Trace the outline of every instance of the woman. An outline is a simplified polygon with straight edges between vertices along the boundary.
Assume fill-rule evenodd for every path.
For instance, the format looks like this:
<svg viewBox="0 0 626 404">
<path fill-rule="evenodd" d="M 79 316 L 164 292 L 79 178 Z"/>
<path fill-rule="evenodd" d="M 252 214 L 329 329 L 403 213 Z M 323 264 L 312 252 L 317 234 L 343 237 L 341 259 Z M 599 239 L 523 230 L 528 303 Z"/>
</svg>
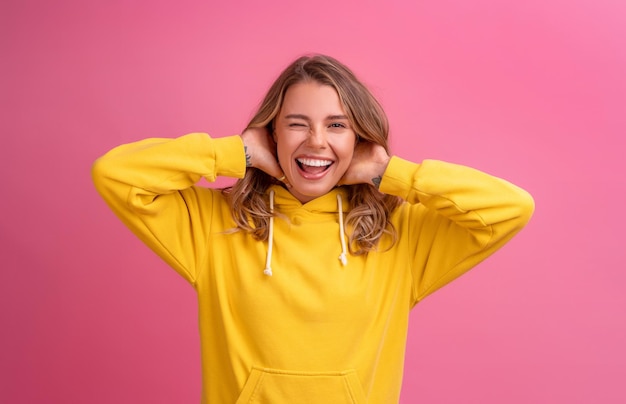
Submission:
<svg viewBox="0 0 626 404">
<path fill-rule="evenodd" d="M 176 139 L 150 139 L 117 147 L 98 160 L 92 170 L 97 190 L 126 225 L 194 287 L 198 293 L 203 373 L 203 403 L 397 403 L 400 393 L 409 310 L 426 296 L 455 279 L 500 248 L 529 221 L 534 207 L 531 195 L 512 184 L 467 167 L 429 160 L 416 164 L 388 154 L 388 124 L 383 109 L 349 69 L 331 57 L 316 55 L 297 59 L 278 77 L 243 135 L 217 138 L 196 132 Z M 203 177 L 212 182 L 218 175 L 240 178 L 232 188 L 218 190 L 194 185 Z"/>
</svg>

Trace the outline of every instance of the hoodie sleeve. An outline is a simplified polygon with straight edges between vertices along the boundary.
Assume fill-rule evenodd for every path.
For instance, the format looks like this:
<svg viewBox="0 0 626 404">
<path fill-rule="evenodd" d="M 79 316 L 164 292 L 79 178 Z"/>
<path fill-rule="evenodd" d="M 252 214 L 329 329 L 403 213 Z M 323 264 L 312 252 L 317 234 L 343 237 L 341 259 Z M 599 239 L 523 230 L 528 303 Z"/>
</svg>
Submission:
<svg viewBox="0 0 626 404">
<path fill-rule="evenodd" d="M 524 190 L 504 180 L 467 167 L 433 160 L 425 160 L 420 165 L 393 156 L 379 186 L 382 192 L 402 197 L 409 205 L 405 219 L 399 226 L 404 234 L 399 234 L 403 241 L 401 249 L 406 247 L 413 279 L 413 304 L 460 276 L 499 249 L 524 227 L 531 217 L 534 210 L 534 199 Z"/>
<path fill-rule="evenodd" d="M 213 193 L 209 189 L 193 186 L 203 177 L 212 183 L 218 175 L 240 178 L 245 174 L 245 158 L 243 144 L 239 136 L 213 139 L 204 133 L 194 133 L 174 139 L 153 138 L 119 146 L 97 159 L 92 168 L 92 177 L 97 190 L 117 216 L 146 244 L 187 280 L 193 284 L 196 280 L 198 271 L 206 254 L 208 236 L 210 232 Z"/>
</svg>

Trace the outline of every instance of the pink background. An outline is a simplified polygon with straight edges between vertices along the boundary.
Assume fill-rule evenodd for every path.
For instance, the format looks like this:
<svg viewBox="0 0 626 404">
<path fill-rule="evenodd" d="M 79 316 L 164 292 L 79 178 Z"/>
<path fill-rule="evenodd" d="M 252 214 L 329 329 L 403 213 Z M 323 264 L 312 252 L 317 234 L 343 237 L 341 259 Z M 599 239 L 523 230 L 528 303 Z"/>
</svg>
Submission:
<svg viewBox="0 0 626 404">
<path fill-rule="evenodd" d="M 151 136 L 175 136 L 205 130 L 217 137 L 237 133 L 246 124 L 269 84 L 287 63 L 304 52 L 330 53 L 351 66 L 381 100 L 390 116 L 395 154 L 411 159 L 436 158 L 470 165 L 506 178 L 528 189 L 536 197 L 537 211 L 530 225 L 502 251 L 467 275 L 426 300 L 413 312 L 401 403 L 626 403 L 626 273 L 625 219 L 626 187 L 623 138 L 626 130 L 626 4 L 619 0 L 339 1 L 290 2 L 273 0 L 167 1 L 3 0 L 0 6 L 2 144 L 0 150 L 2 180 L 0 238 L 0 402 L 7 403 L 198 403 L 200 392 L 199 343 L 194 290 L 135 239 L 107 209 L 90 182 L 91 161 L 115 145 Z"/>
</svg>

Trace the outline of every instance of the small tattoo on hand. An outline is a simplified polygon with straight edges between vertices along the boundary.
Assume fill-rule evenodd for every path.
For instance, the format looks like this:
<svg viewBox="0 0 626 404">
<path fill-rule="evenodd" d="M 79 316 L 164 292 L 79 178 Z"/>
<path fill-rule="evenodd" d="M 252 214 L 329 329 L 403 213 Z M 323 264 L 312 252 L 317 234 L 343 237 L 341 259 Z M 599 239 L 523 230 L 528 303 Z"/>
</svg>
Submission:
<svg viewBox="0 0 626 404">
<path fill-rule="evenodd" d="M 379 189 L 381 181 L 382 181 L 382 177 L 380 176 L 376 176 L 378 177 L 372 178 L 372 182 L 376 188 L 377 189 Z"/>
</svg>

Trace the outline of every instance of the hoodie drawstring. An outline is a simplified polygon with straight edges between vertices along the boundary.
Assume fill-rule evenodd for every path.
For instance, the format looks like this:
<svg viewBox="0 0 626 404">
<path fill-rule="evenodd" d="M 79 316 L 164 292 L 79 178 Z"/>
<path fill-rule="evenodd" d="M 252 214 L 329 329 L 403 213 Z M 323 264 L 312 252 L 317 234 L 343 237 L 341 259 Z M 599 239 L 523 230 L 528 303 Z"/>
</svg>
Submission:
<svg viewBox="0 0 626 404">
<path fill-rule="evenodd" d="M 273 238 L 274 216 L 274 191 L 270 190 L 269 196 L 270 204 L 270 212 L 271 214 L 269 224 L 268 246 L 268 250 L 266 260 L 266 266 L 263 273 L 268 276 L 272 276 L 271 262 L 273 245 Z"/>
<path fill-rule="evenodd" d="M 337 194 L 338 206 L 339 217 L 340 235 L 339 233 L 341 243 L 341 247 L 342 251 L 339 257 L 339 259 L 344 266 L 347 265 L 347 255 L 345 239 L 344 223 L 343 218 L 342 199 L 340 194 Z"/>
<path fill-rule="evenodd" d="M 263 273 L 268 276 L 272 276 L 273 274 L 271 267 L 272 254 L 273 250 L 273 240 L 274 218 L 274 191 L 271 189 L 269 194 L 270 210 L 271 215 L 269 223 L 268 246 L 266 261 L 266 265 Z M 345 239 L 345 233 L 343 217 L 343 208 L 341 195 L 337 194 L 337 198 L 339 218 L 339 233 L 341 245 L 341 253 L 338 258 L 344 266 L 347 265 L 347 251 Z"/>
</svg>

